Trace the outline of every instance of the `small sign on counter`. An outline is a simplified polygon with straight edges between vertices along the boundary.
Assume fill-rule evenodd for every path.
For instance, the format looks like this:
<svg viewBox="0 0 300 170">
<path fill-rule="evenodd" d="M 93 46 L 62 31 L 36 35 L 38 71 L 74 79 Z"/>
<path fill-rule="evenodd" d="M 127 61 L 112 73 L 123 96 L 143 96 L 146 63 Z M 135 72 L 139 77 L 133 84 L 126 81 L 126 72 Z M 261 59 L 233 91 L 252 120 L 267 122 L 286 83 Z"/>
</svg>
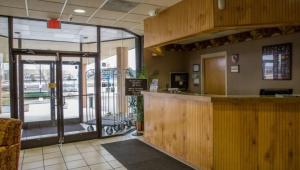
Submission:
<svg viewBox="0 0 300 170">
<path fill-rule="evenodd" d="M 147 80 L 145 79 L 126 79 L 125 82 L 125 95 L 128 96 L 136 96 L 141 95 L 141 91 L 143 91 L 147 90 Z"/>
</svg>

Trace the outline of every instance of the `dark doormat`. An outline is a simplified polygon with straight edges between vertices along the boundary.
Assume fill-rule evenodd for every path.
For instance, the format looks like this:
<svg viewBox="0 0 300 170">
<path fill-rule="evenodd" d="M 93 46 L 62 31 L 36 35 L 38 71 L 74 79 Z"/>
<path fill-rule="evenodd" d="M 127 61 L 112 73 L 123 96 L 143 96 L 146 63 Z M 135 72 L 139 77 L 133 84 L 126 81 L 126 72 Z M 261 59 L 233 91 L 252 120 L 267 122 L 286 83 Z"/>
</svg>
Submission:
<svg viewBox="0 0 300 170">
<path fill-rule="evenodd" d="M 105 144 L 102 146 L 109 152 L 121 163 L 129 170 L 192 170 L 192 168 L 163 153 L 138 140 L 134 139 L 128 140 L 124 141 Z"/>
<path fill-rule="evenodd" d="M 32 137 L 36 136 L 45 135 L 57 134 L 57 127 L 55 126 L 50 126 L 52 127 L 48 127 L 32 128 L 24 129 L 22 133 L 22 137 Z M 64 128 L 64 132 L 68 132 L 79 131 L 86 130 L 79 124 L 73 124 L 69 125 L 65 125 Z"/>
</svg>

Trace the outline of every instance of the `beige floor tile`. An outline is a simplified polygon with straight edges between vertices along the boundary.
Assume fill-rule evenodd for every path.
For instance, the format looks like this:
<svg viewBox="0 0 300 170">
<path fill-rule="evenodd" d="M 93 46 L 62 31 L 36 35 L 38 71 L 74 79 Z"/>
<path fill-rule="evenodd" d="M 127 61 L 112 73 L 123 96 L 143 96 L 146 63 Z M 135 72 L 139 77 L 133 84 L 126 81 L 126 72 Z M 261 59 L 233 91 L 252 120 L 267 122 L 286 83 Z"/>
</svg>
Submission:
<svg viewBox="0 0 300 170">
<path fill-rule="evenodd" d="M 42 147 L 40 147 L 36 148 L 26 149 L 24 150 L 25 152 L 30 151 L 41 151 L 42 149 Z"/>
<path fill-rule="evenodd" d="M 60 151 L 59 147 L 55 146 L 57 147 L 47 148 L 43 148 L 43 152 L 44 154 L 56 152 L 60 152 Z"/>
<path fill-rule="evenodd" d="M 90 166 L 91 170 L 109 170 L 114 169 L 107 163 L 100 163 L 102 164 L 98 164 Z"/>
<path fill-rule="evenodd" d="M 39 161 L 43 160 L 43 157 L 40 155 L 36 156 L 25 156 L 23 160 L 23 163 L 27 163 Z"/>
<path fill-rule="evenodd" d="M 78 147 L 79 152 L 83 153 L 87 152 L 91 152 L 96 151 L 96 149 L 90 146 L 86 146 L 88 147 Z"/>
<path fill-rule="evenodd" d="M 93 145 L 100 145 L 102 143 L 102 139 L 94 139 L 96 140 L 92 140 L 89 142 Z"/>
<path fill-rule="evenodd" d="M 84 158 L 88 165 L 92 165 L 106 162 L 106 161 L 103 157 L 99 155 L 99 156 L 87 158 Z"/>
<path fill-rule="evenodd" d="M 43 149 L 48 149 L 55 148 L 59 148 L 59 145 L 51 145 L 49 146 L 44 146 Z"/>
<path fill-rule="evenodd" d="M 78 160 L 83 159 L 83 157 L 79 154 L 75 154 L 73 155 L 68 155 L 64 156 L 64 160 L 67 162 Z"/>
<path fill-rule="evenodd" d="M 58 147 L 62 150 L 68 150 L 77 149 L 75 145 L 69 145 L 71 144 L 67 145 L 63 145 L 62 147 Z"/>
<path fill-rule="evenodd" d="M 19 163 L 22 163 L 23 161 L 23 157 L 19 157 Z"/>
<path fill-rule="evenodd" d="M 71 170 L 90 170 L 90 168 L 88 167 L 82 167 L 78 168 L 70 169 Z"/>
<path fill-rule="evenodd" d="M 45 166 L 56 165 L 57 164 L 64 163 L 64 159 L 60 157 L 56 158 L 53 158 L 44 160 L 44 164 Z"/>
<path fill-rule="evenodd" d="M 78 168 L 87 166 L 87 165 L 84 160 L 78 160 L 74 161 L 66 162 L 67 168 L 70 169 Z"/>
<path fill-rule="evenodd" d="M 123 167 L 123 166 L 119 161 L 115 160 L 113 161 L 109 161 L 108 163 L 114 168 L 116 168 Z"/>
<path fill-rule="evenodd" d="M 44 166 L 43 161 L 35 161 L 37 162 L 24 163 L 22 167 L 22 170 L 28 170 L 36 168 L 39 168 Z"/>
<path fill-rule="evenodd" d="M 67 148 L 69 149 L 61 149 L 62 154 L 65 156 L 66 155 L 79 154 L 80 152 L 75 148 L 71 149 Z"/>
<path fill-rule="evenodd" d="M 102 150 L 105 149 L 103 146 L 99 145 L 93 145 L 94 148 L 98 151 L 98 150 Z"/>
<path fill-rule="evenodd" d="M 101 155 L 105 156 L 106 155 L 111 155 L 107 150 L 103 149 L 98 151 Z"/>
<path fill-rule="evenodd" d="M 47 166 L 46 165 L 45 170 L 67 170 L 66 166 L 63 162 L 62 164 L 59 164 Z"/>
<path fill-rule="evenodd" d="M 84 157 L 89 157 L 100 156 L 100 155 L 97 151 L 93 151 L 91 152 L 87 152 L 80 154 Z"/>
<path fill-rule="evenodd" d="M 41 156 L 43 154 L 42 149 L 38 149 L 40 150 L 26 150 L 24 154 L 25 157 L 32 156 L 39 156 L 40 155 Z"/>
<path fill-rule="evenodd" d="M 20 157 L 23 157 L 24 155 L 24 151 L 20 151 Z"/>
<path fill-rule="evenodd" d="M 38 167 L 40 168 L 29 169 L 32 170 L 44 170 L 44 167 Z"/>
<path fill-rule="evenodd" d="M 62 156 L 61 152 L 52 152 L 54 153 L 43 154 L 44 158 L 45 159 L 49 159 L 53 158 L 62 157 Z"/>
<path fill-rule="evenodd" d="M 62 147 L 69 146 L 74 146 L 74 143 L 65 143 L 61 145 L 57 145 L 60 146 L 64 146 Z"/>
<path fill-rule="evenodd" d="M 109 155 L 105 155 L 103 156 L 106 161 L 111 161 L 116 160 L 113 156 Z"/>
<path fill-rule="evenodd" d="M 127 170 L 127 168 L 123 167 L 118 167 L 120 168 L 116 168 L 113 170 Z"/>
</svg>

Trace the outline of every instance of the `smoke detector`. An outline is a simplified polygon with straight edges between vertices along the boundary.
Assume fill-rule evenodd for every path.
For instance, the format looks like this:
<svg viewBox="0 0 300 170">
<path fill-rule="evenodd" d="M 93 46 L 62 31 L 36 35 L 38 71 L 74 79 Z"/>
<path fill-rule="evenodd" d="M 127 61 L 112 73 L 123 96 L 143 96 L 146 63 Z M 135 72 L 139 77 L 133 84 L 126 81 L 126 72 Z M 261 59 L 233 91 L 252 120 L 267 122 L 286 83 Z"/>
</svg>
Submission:
<svg viewBox="0 0 300 170">
<path fill-rule="evenodd" d="M 150 17 L 157 16 L 159 13 L 159 9 L 152 9 L 154 10 L 150 10 L 148 13 Z"/>
</svg>

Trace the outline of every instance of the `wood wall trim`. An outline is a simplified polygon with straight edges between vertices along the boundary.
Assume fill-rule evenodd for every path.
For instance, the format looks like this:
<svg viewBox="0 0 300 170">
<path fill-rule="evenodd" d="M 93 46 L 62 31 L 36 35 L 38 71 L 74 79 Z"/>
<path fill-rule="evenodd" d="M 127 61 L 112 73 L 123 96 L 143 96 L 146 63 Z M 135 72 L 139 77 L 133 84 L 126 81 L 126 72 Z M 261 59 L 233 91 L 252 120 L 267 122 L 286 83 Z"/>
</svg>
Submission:
<svg viewBox="0 0 300 170">
<path fill-rule="evenodd" d="M 144 91 L 141 93 L 145 96 L 155 96 L 163 98 L 174 98 L 178 99 L 191 100 L 205 102 L 218 103 L 222 102 L 233 103 L 259 103 L 263 102 L 268 103 L 283 103 L 281 102 L 288 103 L 300 103 L 300 96 L 282 97 L 265 96 L 253 95 L 204 95 L 193 93 L 176 94 L 172 94 L 167 92 L 150 92 Z"/>
<path fill-rule="evenodd" d="M 154 96 L 162 97 L 167 98 L 172 98 L 188 100 L 192 100 L 206 102 L 211 102 L 211 97 L 207 96 L 201 96 L 194 94 L 195 95 L 191 94 L 190 95 L 188 94 L 185 95 L 181 94 L 173 94 L 165 92 L 166 93 L 162 92 L 149 92 L 143 91 L 142 93 L 143 95 Z"/>
</svg>

